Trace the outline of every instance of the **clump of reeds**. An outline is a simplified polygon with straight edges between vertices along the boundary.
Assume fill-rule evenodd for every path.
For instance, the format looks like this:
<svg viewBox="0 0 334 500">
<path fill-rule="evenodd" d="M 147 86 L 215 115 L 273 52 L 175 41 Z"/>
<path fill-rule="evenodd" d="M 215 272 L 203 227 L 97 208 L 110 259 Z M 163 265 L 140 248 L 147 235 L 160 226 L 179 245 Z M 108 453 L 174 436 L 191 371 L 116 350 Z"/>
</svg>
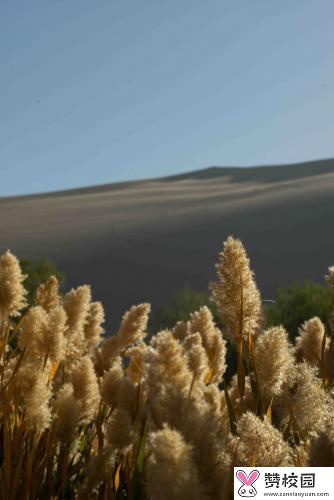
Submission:
<svg viewBox="0 0 334 500">
<path fill-rule="evenodd" d="M 94 499 L 137 498 L 156 500 L 183 499 L 226 500 L 232 497 L 233 466 L 285 466 L 289 465 L 334 466 L 334 422 L 333 417 L 334 339 L 318 318 L 306 318 L 295 344 L 291 344 L 283 326 L 266 329 L 260 296 L 243 243 L 230 237 L 225 244 L 217 266 L 217 281 L 211 285 L 224 330 L 218 328 L 209 309 L 205 306 L 192 314 L 187 322 L 178 322 L 173 329 L 158 332 L 148 340 L 146 336 L 150 305 L 142 304 L 132 307 L 124 316 L 117 333 L 109 338 L 103 338 L 104 311 L 101 303 L 92 301 L 90 286 L 82 286 L 62 296 L 55 276 L 40 286 L 33 305 L 27 308 L 24 280 L 17 258 L 8 252 L 0 258 L 0 499 L 84 498 Z M 226 338 L 235 343 L 238 355 L 237 373 L 229 384 L 225 381 L 226 361 Z M 330 267 L 328 281 L 334 294 L 334 270 Z"/>
</svg>

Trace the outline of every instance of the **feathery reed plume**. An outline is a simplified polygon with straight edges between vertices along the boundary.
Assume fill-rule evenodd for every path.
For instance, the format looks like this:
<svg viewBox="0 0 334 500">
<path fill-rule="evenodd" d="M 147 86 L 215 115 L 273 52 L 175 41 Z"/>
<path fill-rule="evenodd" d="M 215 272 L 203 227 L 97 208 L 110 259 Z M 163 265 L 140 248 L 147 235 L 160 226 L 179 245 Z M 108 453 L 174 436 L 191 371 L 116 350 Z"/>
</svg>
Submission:
<svg viewBox="0 0 334 500">
<path fill-rule="evenodd" d="M 299 445 L 295 444 L 293 451 L 293 461 L 295 465 L 296 466 L 301 467 L 305 467 L 309 466 L 309 450 L 307 446 L 303 441 Z"/>
<path fill-rule="evenodd" d="M 329 344 L 326 350 L 325 357 L 325 363 L 329 376 L 332 380 L 331 381 L 333 384 L 334 376 L 334 334 L 333 336 L 334 330 L 334 266 L 328 267 L 328 275 L 326 276 L 326 280 L 329 286 L 331 292 L 332 310 L 331 316 L 329 322 L 329 324 L 332 334 Z"/>
<path fill-rule="evenodd" d="M 229 395 L 235 415 L 238 418 L 244 413 L 248 410 L 254 410 L 256 406 L 256 403 L 251 384 L 250 377 L 248 376 L 245 377 L 245 387 L 244 394 L 242 398 L 240 398 L 240 394 L 238 386 L 237 374 L 232 379 L 229 388 Z"/>
<path fill-rule="evenodd" d="M 127 373 L 130 378 L 134 383 L 138 383 L 145 377 L 146 371 L 146 361 L 148 353 L 148 349 L 147 345 L 143 343 L 130 347 L 126 352 L 126 356 L 129 357 L 129 364 L 127 369 Z"/>
<path fill-rule="evenodd" d="M 334 305 L 334 266 L 330 266 L 328 269 L 328 273 L 326 276 L 326 280 L 331 290 L 332 294 L 332 301 Z"/>
<path fill-rule="evenodd" d="M 249 336 L 258 332 L 261 323 L 262 315 L 262 311 L 260 294 L 255 283 L 254 275 L 249 266 L 249 260 L 245 250 L 240 240 L 229 237 L 224 244 L 224 249 L 219 255 L 219 260 L 216 266 L 217 276 L 217 281 L 211 284 L 211 288 L 214 300 L 218 307 L 224 327 L 224 334 L 233 340 L 238 342 L 242 338 L 247 342 Z"/>
<path fill-rule="evenodd" d="M 113 411 L 108 425 L 107 434 L 108 442 L 112 449 L 117 449 L 120 453 L 125 455 L 129 449 L 134 443 L 135 436 L 134 429 L 130 414 L 124 409 L 120 408 Z"/>
<path fill-rule="evenodd" d="M 323 431 L 328 417 L 329 403 L 329 398 L 324 389 L 321 380 L 317 377 L 318 371 L 305 362 L 297 365 L 297 373 L 295 386 L 290 392 L 290 403 L 296 421 L 304 439 Z M 288 415 L 285 420 L 287 424 Z"/>
<path fill-rule="evenodd" d="M 283 327 L 273 327 L 258 335 L 255 342 L 254 351 L 254 362 L 261 393 L 264 398 L 269 400 L 274 396 L 281 395 L 284 384 L 289 387 L 293 382 L 295 373 L 293 349 L 288 340 L 288 335 L 286 331 Z"/>
<path fill-rule="evenodd" d="M 330 266 L 328 269 L 328 273 L 325 277 L 326 280 L 331 292 L 331 298 L 333 310 L 331 315 L 330 324 L 332 331 L 334 330 L 334 266 Z"/>
<path fill-rule="evenodd" d="M 166 426 L 161 430 L 151 434 L 149 439 L 151 452 L 147 461 L 146 474 L 147 487 L 149 498 L 153 500 L 172 500 L 179 498 L 185 500 L 202 500 L 206 499 L 193 458 L 192 449 L 191 445 L 187 444 L 180 433 Z"/>
<path fill-rule="evenodd" d="M 25 365 L 22 371 L 22 375 L 25 379 L 24 403 L 25 413 L 25 421 L 27 428 L 41 433 L 49 426 L 51 419 L 51 414 L 49 406 L 49 402 L 51 395 L 51 390 L 48 384 L 48 377 L 44 375 L 42 371 L 36 371 L 36 367 L 33 365 Z"/>
<path fill-rule="evenodd" d="M 311 443 L 309 457 L 309 465 L 313 467 L 334 467 L 334 421 L 333 414 L 331 414 L 326 423 L 325 431 L 321 432 Z"/>
<path fill-rule="evenodd" d="M 46 350 L 48 358 L 50 359 L 52 363 L 56 363 L 62 361 L 64 358 L 66 350 L 66 340 L 64 334 L 66 326 L 67 317 L 64 308 L 61 306 L 56 306 L 50 310 L 48 316 L 48 324 L 46 332 Z"/>
<path fill-rule="evenodd" d="M 194 375 L 194 380 L 199 380 L 205 383 L 206 379 L 210 374 L 209 369 L 209 362 L 207 354 L 202 344 L 201 334 L 195 333 L 187 336 L 184 342 L 185 351 L 188 361 L 188 365 L 190 369 Z"/>
<path fill-rule="evenodd" d="M 203 387 L 203 396 L 205 401 L 207 405 L 208 411 L 212 412 L 219 418 L 223 418 L 223 419 L 227 418 L 226 407 L 226 401 L 223 392 L 218 389 L 217 385 L 212 384 Z"/>
<path fill-rule="evenodd" d="M 320 362 L 322 355 L 322 346 L 324 338 L 325 332 L 325 328 L 322 322 L 319 317 L 314 317 L 309 320 L 304 322 L 301 328 L 299 328 L 299 335 L 296 339 L 296 353 L 298 359 L 307 361 L 311 365 L 316 365 Z"/>
<path fill-rule="evenodd" d="M 44 358 L 46 354 L 45 343 L 45 332 L 47 328 L 47 324 L 48 316 L 45 310 L 41 306 L 36 306 L 29 309 L 22 319 L 21 323 L 20 346 L 22 350 L 26 349 L 29 358 Z"/>
<path fill-rule="evenodd" d="M 173 336 L 182 343 L 184 339 L 185 339 L 188 333 L 188 331 L 189 323 L 184 321 L 178 321 L 172 330 Z"/>
<path fill-rule="evenodd" d="M 123 409 L 129 412 L 135 418 L 137 414 L 141 414 L 142 408 L 146 397 L 144 393 L 143 389 L 140 384 L 135 384 L 130 378 L 127 374 L 126 374 L 120 383 L 120 388 L 118 400 L 118 407 Z"/>
<path fill-rule="evenodd" d="M 209 309 L 205 306 L 191 315 L 189 321 L 177 323 L 172 331 L 161 331 L 145 343 L 149 305 L 141 304 L 130 309 L 124 316 L 117 335 L 102 341 L 103 308 L 100 303 L 91 302 L 90 288 L 86 286 L 70 291 L 62 301 L 58 293 L 58 283 L 53 278 L 39 287 L 34 306 L 27 308 L 19 322 L 11 320 L 11 316 L 22 313 L 25 293 L 18 263 L 8 252 L 0 261 L 0 498 L 86 498 L 90 500 L 136 497 L 158 500 L 180 499 L 225 500 L 231 496 L 232 466 L 320 466 L 334 466 L 334 367 L 334 338 L 326 339 L 324 326 L 317 317 L 303 323 L 295 348 L 289 343 L 287 333 L 281 325 L 261 332 L 261 310 L 260 299 L 244 249 L 239 241 L 228 238 L 218 265 L 218 281 L 213 287 L 228 335 L 237 341 L 238 355 L 237 373 L 223 391 L 218 387 L 226 368 L 226 345 Z M 330 280 L 334 291 L 334 268 L 330 268 Z"/>
<path fill-rule="evenodd" d="M 124 371 L 122 365 L 122 361 L 120 357 L 115 359 L 115 360 L 111 368 L 104 375 L 101 381 L 100 390 L 102 398 L 106 403 L 112 407 L 116 407 L 118 401 L 121 388 L 121 382 L 124 376 Z"/>
<path fill-rule="evenodd" d="M 215 324 L 211 311 L 204 305 L 199 311 L 192 314 L 190 321 L 190 331 L 194 333 L 200 333 L 203 345 L 205 349 L 208 359 L 210 372 L 208 378 L 208 382 L 216 383 L 220 383 L 227 367 L 226 362 L 226 342 L 222 337 L 222 333 Z"/>
<path fill-rule="evenodd" d="M 84 329 L 84 334 L 88 348 L 89 350 L 99 344 L 101 340 L 101 336 L 104 332 L 104 328 L 102 326 L 105 320 L 104 310 L 101 302 L 92 302 L 90 305 L 86 322 Z"/>
<path fill-rule="evenodd" d="M 136 384 L 124 371 L 121 358 L 119 356 L 114 362 L 111 368 L 104 375 L 100 384 L 100 389 L 102 400 L 106 403 L 113 409 L 117 407 L 125 410 L 132 414 L 137 414 L 141 411 L 143 403 L 143 391 L 140 391 L 140 385 Z"/>
<path fill-rule="evenodd" d="M 103 375 L 112 365 L 116 358 L 120 355 L 121 351 L 118 337 L 115 335 L 104 340 L 100 347 L 96 346 L 93 350 L 92 356 L 94 361 L 96 371 L 99 376 L 103 376 Z"/>
<path fill-rule="evenodd" d="M 129 311 L 126 312 L 122 319 L 120 327 L 117 333 L 117 337 L 121 348 L 125 348 L 132 344 L 142 341 L 146 334 L 146 331 L 149 315 L 151 308 L 150 304 L 144 303 L 136 306 L 131 307 Z"/>
<path fill-rule="evenodd" d="M 22 349 L 26 349 L 26 358 L 43 361 L 44 365 L 49 358 L 54 363 L 62 360 L 65 354 L 66 342 L 64 335 L 66 320 L 66 314 L 62 306 L 54 307 L 48 314 L 45 309 L 40 306 L 35 306 L 30 308 L 22 319 L 21 326 L 20 345 Z"/>
<path fill-rule="evenodd" d="M 183 352 L 182 346 L 173 336 L 172 332 L 165 330 L 156 335 L 151 342 L 151 349 L 149 353 L 148 368 L 148 384 L 152 393 L 159 392 L 161 386 L 166 383 L 180 389 L 189 388 L 192 381 L 192 375 L 187 366 L 187 360 Z"/>
<path fill-rule="evenodd" d="M 168 331 L 162 331 L 151 340 L 151 348 L 148 354 L 147 382 L 149 406 L 153 421 L 157 427 L 161 427 L 163 423 L 169 423 L 174 426 L 182 426 L 181 422 L 186 402 L 189 402 L 189 395 L 194 393 L 197 387 L 193 384 L 194 376 L 188 367 L 188 361 L 183 352 L 182 345 L 173 336 L 172 332 Z"/>
<path fill-rule="evenodd" d="M 226 444 L 229 430 L 228 415 L 225 398 L 223 400 L 222 395 L 217 386 L 212 384 L 203 387 L 202 395 L 198 391 L 196 399 L 191 400 L 181 431 L 187 442 L 193 446 L 193 456 L 202 484 L 209 499 L 225 499 L 228 482 L 229 469 L 231 464 L 231 459 Z"/>
<path fill-rule="evenodd" d="M 35 301 L 36 305 L 43 307 L 48 313 L 52 309 L 60 305 L 59 284 L 58 279 L 53 274 L 46 282 L 42 284 L 37 288 Z"/>
<path fill-rule="evenodd" d="M 73 394 L 79 405 L 80 421 L 83 425 L 89 423 L 96 415 L 96 414 L 100 399 L 99 388 L 92 360 L 87 356 L 85 356 L 74 366 L 71 372 L 71 382 L 74 390 Z"/>
<path fill-rule="evenodd" d="M 66 442 L 70 443 L 74 439 L 75 433 L 79 424 L 80 412 L 79 404 L 77 400 L 74 396 L 74 391 L 72 383 L 67 383 L 60 389 L 54 406 L 54 410 L 57 418 L 55 420 L 55 430 L 57 438 L 62 442 Z"/>
<path fill-rule="evenodd" d="M 8 251 L 0 257 L 0 320 L 4 320 L 8 317 L 14 317 L 20 315 L 21 310 L 27 305 L 26 298 L 26 291 L 23 285 L 23 281 L 25 280 L 26 276 L 22 274 L 18 259 Z"/>
<path fill-rule="evenodd" d="M 263 420 L 248 411 L 242 416 L 238 422 L 238 427 L 239 440 L 236 447 L 236 466 L 253 466 L 255 462 L 257 467 L 265 466 L 269 467 L 284 466 L 290 466 L 292 458 L 290 446 L 285 442 L 281 433 L 271 425 L 267 418 Z"/>
<path fill-rule="evenodd" d="M 123 316 L 120 327 L 117 334 L 105 340 L 100 349 L 96 350 L 94 354 L 96 368 L 99 374 L 100 374 L 109 369 L 112 364 L 114 359 L 125 351 L 129 347 L 137 342 L 141 342 L 146 335 L 146 331 L 149 313 L 151 308 L 150 304 L 143 303 L 132 307 Z"/>
<path fill-rule="evenodd" d="M 66 294 L 63 301 L 63 305 L 68 318 L 67 323 L 67 327 L 65 334 L 67 341 L 67 348 L 66 357 L 69 363 L 74 362 L 76 359 L 84 354 L 86 347 L 85 343 L 84 330 L 91 300 L 91 290 L 89 286 L 85 285 L 72 290 Z"/>
</svg>

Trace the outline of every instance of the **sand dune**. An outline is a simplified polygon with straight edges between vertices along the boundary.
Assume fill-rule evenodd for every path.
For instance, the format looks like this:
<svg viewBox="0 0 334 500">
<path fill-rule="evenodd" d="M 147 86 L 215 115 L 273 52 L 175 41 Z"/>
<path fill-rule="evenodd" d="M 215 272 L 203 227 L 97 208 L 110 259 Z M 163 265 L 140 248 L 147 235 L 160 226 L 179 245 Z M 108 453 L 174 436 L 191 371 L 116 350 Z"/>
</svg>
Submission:
<svg viewBox="0 0 334 500">
<path fill-rule="evenodd" d="M 84 283 L 92 284 L 95 298 L 103 301 L 107 311 L 109 329 L 115 330 L 121 314 L 128 306 L 141 301 L 151 301 L 154 307 L 168 301 L 176 290 L 188 283 L 197 290 L 206 289 L 208 281 L 213 277 L 216 257 L 224 239 L 230 234 L 240 237 L 246 245 L 264 298 L 271 299 L 277 286 L 306 278 L 321 281 L 328 265 L 334 263 L 334 234 L 332 227 L 334 216 L 334 159 L 297 165 L 238 169 L 217 167 L 162 179 L 115 184 L 28 197 L 4 198 L 0 200 L 1 252 L 9 248 L 19 256 L 36 259 L 46 257 L 52 259 L 65 272 L 67 288 Z"/>
</svg>

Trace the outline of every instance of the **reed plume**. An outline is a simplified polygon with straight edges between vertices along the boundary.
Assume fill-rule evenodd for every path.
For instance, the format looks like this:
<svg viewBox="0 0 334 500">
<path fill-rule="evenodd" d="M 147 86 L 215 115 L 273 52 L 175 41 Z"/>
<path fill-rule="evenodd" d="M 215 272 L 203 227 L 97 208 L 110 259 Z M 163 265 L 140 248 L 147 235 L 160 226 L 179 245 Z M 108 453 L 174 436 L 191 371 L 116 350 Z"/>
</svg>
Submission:
<svg viewBox="0 0 334 500">
<path fill-rule="evenodd" d="M 131 415 L 124 409 L 120 408 L 115 410 L 112 414 L 110 420 L 108 424 L 107 434 L 107 438 L 109 445 L 120 453 L 124 455 L 128 452 L 131 446 L 133 445 L 135 437 L 134 427 L 132 422 Z"/>
<path fill-rule="evenodd" d="M 199 380 L 205 383 L 207 378 L 210 373 L 209 362 L 207 354 L 202 344 L 201 335 L 198 333 L 187 335 L 185 340 L 184 345 L 185 350 L 189 368 L 193 373 L 194 380 Z"/>
<path fill-rule="evenodd" d="M 7 251 L 0 259 L 0 499 L 85 498 L 91 500 L 123 498 L 139 498 L 143 500 L 195 499 L 202 500 L 226 500 L 231 497 L 233 486 L 233 466 L 334 466 L 334 364 L 334 342 L 332 336 L 326 337 L 325 327 L 317 316 L 304 322 L 294 345 L 288 339 L 288 335 L 282 325 L 264 329 L 260 296 L 241 241 L 230 238 L 226 241 L 217 266 L 217 282 L 211 287 L 224 325 L 221 331 L 208 307 L 202 307 L 171 328 L 146 337 L 150 304 L 138 304 L 125 313 L 116 334 L 104 340 L 104 314 L 102 304 L 92 301 L 90 286 L 82 286 L 62 296 L 56 278 L 52 277 L 38 288 L 33 306 L 27 307 L 22 274 L 17 259 Z M 229 381 L 227 344 L 224 335 L 237 344 L 237 371 Z M 334 268 L 330 268 L 328 281 L 334 290 Z"/>
<path fill-rule="evenodd" d="M 333 412 L 328 418 L 326 423 L 325 430 L 323 431 L 312 440 L 310 448 L 309 459 L 309 465 L 316 467 L 334 467 L 334 423 Z"/>
<path fill-rule="evenodd" d="M 304 439 L 317 434 L 324 430 L 330 409 L 330 397 L 326 392 L 315 368 L 311 367 L 307 362 L 297 365 L 297 374 L 295 384 L 291 391 L 289 391 L 289 404 L 292 409 L 294 417 Z"/>
<path fill-rule="evenodd" d="M 112 407 L 116 406 L 118 402 L 121 389 L 121 383 L 124 376 L 124 371 L 122 365 L 122 361 L 120 357 L 117 357 L 112 366 L 104 375 L 101 380 L 100 385 L 100 391 L 103 399 L 106 403 Z"/>
<path fill-rule="evenodd" d="M 101 347 L 95 351 L 95 361 L 99 372 L 102 373 L 107 370 L 111 366 L 114 359 L 121 354 L 122 354 L 131 346 L 142 341 L 146 335 L 146 331 L 149 313 L 150 311 L 150 304 L 143 303 L 132 307 L 127 311 L 123 317 L 117 334 L 104 341 Z"/>
<path fill-rule="evenodd" d="M 292 462 L 291 448 L 284 440 L 282 435 L 278 430 L 274 428 L 266 418 L 263 421 L 253 413 L 247 412 L 242 416 L 238 422 L 238 428 L 239 440 L 236 446 L 236 466 L 264 466 L 268 467 L 289 466 Z"/>
<path fill-rule="evenodd" d="M 14 317 L 19 316 L 22 309 L 27 305 L 26 298 L 26 291 L 23 285 L 23 281 L 25 280 L 26 276 L 22 274 L 18 259 L 8 251 L 0 257 L 0 320 L 6 319 L 9 317 Z"/>
<path fill-rule="evenodd" d="M 208 382 L 217 383 L 221 382 L 221 381 L 226 369 L 226 343 L 222 336 L 222 333 L 215 324 L 212 314 L 208 307 L 204 306 L 199 311 L 192 314 L 190 321 L 190 331 L 194 333 L 198 332 L 201 337 L 202 343 L 207 355 L 209 367 Z"/>
<path fill-rule="evenodd" d="M 325 327 L 319 317 L 314 317 L 309 320 L 304 322 L 302 326 L 299 330 L 299 335 L 296 340 L 296 345 L 297 357 L 302 360 L 306 361 L 313 366 L 318 364 L 321 360 L 322 356 L 322 347 L 324 339 L 325 333 Z"/>
<path fill-rule="evenodd" d="M 83 425 L 88 423 L 95 418 L 100 399 L 99 387 L 92 360 L 87 356 L 85 356 L 75 364 L 71 372 L 71 381 L 73 388 L 73 394 L 79 406 L 79 415 L 80 421 Z"/>
<path fill-rule="evenodd" d="M 333 333 L 334 327 L 334 266 L 330 266 L 328 269 L 328 273 L 325 278 L 329 287 L 331 294 L 332 309 L 332 313 L 330 321 L 330 326 Z"/>
<path fill-rule="evenodd" d="M 123 317 L 117 336 L 119 343 L 122 348 L 128 347 L 129 345 L 134 344 L 143 340 L 146 335 L 146 331 L 148 319 L 151 307 L 150 304 L 144 303 L 137 306 L 133 306 Z"/>
<path fill-rule="evenodd" d="M 129 359 L 129 364 L 127 369 L 127 373 L 131 380 L 135 383 L 139 383 L 145 378 L 146 374 L 146 361 L 148 354 L 148 346 L 142 342 L 142 343 L 132 346 L 126 351 L 126 355 Z"/>
<path fill-rule="evenodd" d="M 262 317 L 261 297 L 255 282 L 253 273 L 250 268 L 249 261 L 245 250 L 240 240 L 229 237 L 224 244 L 224 249 L 219 255 L 219 260 L 216 266 L 217 281 L 211 284 L 211 288 L 214 300 L 216 302 L 224 328 L 224 334 L 233 340 L 238 342 L 242 337 L 247 343 L 249 335 L 254 335 L 259 331 L 261 323 Z"/>
<path fill-rule="evenodd" d="M 86 349 L 84 332 L 91 300 L 91 291 L 90 287 L 85 285 L 72 290 L 65 295 L 63 302 L 64 308 L 67 315 L 67 327 L 65 332 L 65 336 L 67 340 L 66 357 L 69 363 L 73 363 L 78 358 L 84 354 Z"/>
<path fill-rule="evenodd" d="M 22 319 L 21 324 L 20 344 L 21 348 L 26 350 L 26 358 L 42 361 L 45 365 L 48 359 L 53 363 L 61 361 L 65 357 L 66 341 L 64 334 L 66 326 L 66 314 L 63 308 L 60 306 L 51 309 L 48 314 L 45 309 L 40 306 L 35 306 L 30 308 Z"/>
<path fill-rule="evenodd" d="M 51 395 L 51 389 L 48 383 L 48 375 L 38 370 L 32 365 L 25 365 L 24 370 L 25 383 L 26 390 L 24 392 L 24 399 L 25 421 L 27 428 L 34 430 L 39 433 L 42 433 L 49 425 L 51 421 L 51 413 L 49 403 Z"/>
<path fill-rule="evenodd" d="M 54 405 L 54 409 L 56 417 L 55 424 L 55 432 L 56 436 L 61 442 L 66 443 L 70 442 L 74 439 L 76 431 L 79 425 L 80 413 L 80 409 L 79 404 L 74 395 L 74 389 L 72 383 L 67 383 L 63 385 L 58 394 Z"/>
<path fill-rule="evenodd" d="M 150 499 L 155 500 L 173 500 L 176 498 L 181 498 L 185 500 L 205 500 L 205 496 L 192 455 L 192 447 L 184 441 L 182 435 L 166 426 L 161 430 L 150 435 L 150 448 L 151 452 L 147 464 L 147 472 L 146 477 L 148 494 Z"/>
<path fill-rule="evenodd" d="M 60 304 L 59 285 L 58 279 L 53 274 L 46 282 L 42 284 L 37 288 L 35 301 L 36 305 L 41 306 L 48 312 Z"/>
<path fill-rule="evenodd" d="M 183 342 L 189 332 L 189 322 L 182 321 L 178 321 L 172 330 L 173 336 L 178 340 L 181 342 Z"/>
<path fill-rule="evenodd" d="M 86 341 L 87 346 L 89 350 L 93 348 L 99 344 L 101 340 L 101 336 L 104 332 L 104 328 L 102 326 L 105 320 L 104 310 L 102 304 L 99 302 L 92 302 L 89 308 L 84 329 L 84 334 Z"/>
<path fill-rule="evenodd" d="M 286 331 L 283 327 L 273 327 L 258 335 L 255 342 L 254 353 L 254 357 L 255 367 L 261 393 L 265 400 L 269 400 L 273 397 L 281 394 L 283 390 L 284 386 L 289 387 L 293 383 L 295 368 L 295 362 L 293 349 L 288 340 L 288 335 Z"/>
</svg>

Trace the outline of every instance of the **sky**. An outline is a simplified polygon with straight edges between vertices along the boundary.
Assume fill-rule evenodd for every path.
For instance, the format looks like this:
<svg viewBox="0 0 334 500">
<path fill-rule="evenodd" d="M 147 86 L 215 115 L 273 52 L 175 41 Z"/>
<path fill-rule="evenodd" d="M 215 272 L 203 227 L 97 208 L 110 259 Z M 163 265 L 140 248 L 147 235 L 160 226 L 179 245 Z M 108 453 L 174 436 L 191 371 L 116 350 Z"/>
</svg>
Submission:
<svg viewBox="0 0 334 500">
<path fill-rule="evenodd" d="M 48 191 L 134 179 L 157 177 L 212 166 L 245 166 L 296 162 L 334 156 L 334 0 L 6 0 L 0 0 L 0 196 Z"/>
</svg>

